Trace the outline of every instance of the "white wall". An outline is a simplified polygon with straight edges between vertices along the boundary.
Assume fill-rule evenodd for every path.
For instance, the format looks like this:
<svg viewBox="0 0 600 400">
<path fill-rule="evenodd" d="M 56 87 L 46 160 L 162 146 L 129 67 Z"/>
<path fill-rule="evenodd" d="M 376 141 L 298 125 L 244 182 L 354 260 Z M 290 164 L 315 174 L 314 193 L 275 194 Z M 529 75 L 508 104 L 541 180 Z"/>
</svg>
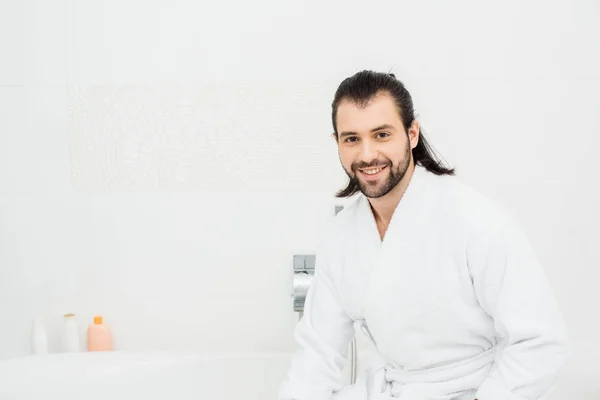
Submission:
<svg viewBox="0 0 600 400">
<path fill-rule="evenodd" d="M 333 193 L 346 182 L 330 134 L 330 102 L 340 80 L 363 68 L 395 72 L 411 91 L 419 118 L 430 141 L 466 182 L 515 211 L 539 253 L 566 317 L 575 352 L 554 398 L 596 399 L 600 394 L 597 373 L 600 295 L 597 289 L 599 258 L 592 250 L 598 237 L 597 153 L 600 103 L 600 7 L 596 1 L 552 2 L 485 2 L 467 1 L 354 3 L 152 1 L 0 0 L 0 358 L 29 354 L 29 328 L 33 315 L 43 316 L 51 334 L 51 350 L 58 351 L 58 334 L 63 312 L 76 312 L 82 327 L 99 313 L 113 326 L 116 347 L 123 350 L 184 349 L 222 353 L 290 352 L 295 348 L 291 332 L 297 320 L 290 297 L 292 254 L 312 252 L 321 222 L 333 212 Z"/>
</svg>

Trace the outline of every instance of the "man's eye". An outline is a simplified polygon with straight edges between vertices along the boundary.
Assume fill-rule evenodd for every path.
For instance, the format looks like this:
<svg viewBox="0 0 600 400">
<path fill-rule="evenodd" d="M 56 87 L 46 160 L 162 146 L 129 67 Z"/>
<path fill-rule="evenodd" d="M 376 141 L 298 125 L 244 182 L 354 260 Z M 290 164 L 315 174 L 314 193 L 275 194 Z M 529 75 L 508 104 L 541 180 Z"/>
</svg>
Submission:
<svg viewBox="0 0 600 400">
<path fill-rule="evenodd" d="M 344 141 L 349 143 L 356 142 L 354 141 L 358 138 L 354 137 L 349 137 Z"/>
<path fill-rule="evenodd" d="M 379 131 L 378 136 L 383 137 L 388 137 L 389 135 L 389 133 L 385 132 L 380 132 Z"/>
</svg>

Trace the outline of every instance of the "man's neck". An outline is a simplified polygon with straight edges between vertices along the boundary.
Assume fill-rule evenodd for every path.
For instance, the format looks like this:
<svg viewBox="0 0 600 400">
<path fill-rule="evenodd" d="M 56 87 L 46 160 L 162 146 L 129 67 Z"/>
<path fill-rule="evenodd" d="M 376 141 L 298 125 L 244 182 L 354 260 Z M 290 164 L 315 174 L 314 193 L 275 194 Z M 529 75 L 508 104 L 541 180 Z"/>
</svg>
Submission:
<svg viewBox="0 0 600 400">
<path fill-rule="evenodd" d="M 393 214 L 400 201 L 404 194 L 413 175 L 415 167 L 412 159 L 409 167 L 401 181 L 388 193 L 382 197 L 378 198 L 368 198 L 375 217 L 376 223 L 383 226 L 385 231 L 391 220 Z"/>
</svg>

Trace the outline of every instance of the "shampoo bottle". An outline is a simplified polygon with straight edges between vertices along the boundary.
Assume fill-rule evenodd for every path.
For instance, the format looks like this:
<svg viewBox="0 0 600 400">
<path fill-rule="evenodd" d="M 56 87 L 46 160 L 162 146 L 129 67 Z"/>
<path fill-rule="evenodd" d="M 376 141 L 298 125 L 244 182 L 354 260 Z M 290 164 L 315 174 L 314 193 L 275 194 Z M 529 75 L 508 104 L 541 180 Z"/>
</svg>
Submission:
<svg viewBox="0 0 600 400">
<path fill-rule="evenodd" d="M 94 323 L 89 325 L 88 330 L 88 351 L 107 351 L 112 350 L 111 339 L 111 335 L 109 327 L 103 323 L 103 319 L 102 316 L 94 316 Z"/>
<path fill-rule="evenodd" d="M 79 352 L 80 350 L 79 332 L 77 323 L 75 319 L 75 314 L 65 314 L 64 317 L 63 342 L 63 351 L 68 353 L 75 352 Z"/>
<path fill-rule="evenodd" d="M 32 325 L 31 340 L 31 350 L 33 355 L 42 354 L 46 354 L 48 351 L 48 344 L 46 332 L 44 328 L 43 324 L 40 318 L 35 318 Z"/>
</svg>

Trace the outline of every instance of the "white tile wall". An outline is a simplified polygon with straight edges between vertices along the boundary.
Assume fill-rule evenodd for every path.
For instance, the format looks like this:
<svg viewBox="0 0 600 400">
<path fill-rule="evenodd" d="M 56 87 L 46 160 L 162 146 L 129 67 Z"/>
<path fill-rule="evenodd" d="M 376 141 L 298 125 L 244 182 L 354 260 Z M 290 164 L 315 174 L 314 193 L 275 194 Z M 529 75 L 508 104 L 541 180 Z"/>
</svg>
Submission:
<svg viewBox="0 0 600 400">
<path fill-rule="evenodd" d="M 321 222 L 333 212 L 333 194 L 345 181 L 330 134 L 330 103 L 338 82 L 360 69 L 392 70 L 411 89 L 418 115 L 432 144 L 468 183 L 516 211 L 539 252 L 566 316 L 576 353 L 556 393 L 593 400 L 600 391 L 590 374 L 600 354 L 595 343 L 600 331 L 593 305 L 598 303 L 596 237 L 598 193 L 596 159 L 600 79 L 598 2 L 505 2 L 494 5 L 474 1 L 401 3 L 269 2 L 202 3 L 186 1 L 3 0 L 0 9 L 0 311 L 0 358 L 29 354 L 29 327 L 34 314 L 43 315 L 51 335 L 51 350 L 56 351 L 62 313 L 76 312 L 83 329 L 98 312 L 113 326 L 116 346 L 121 349 L 190 349 L 209 352 L 290 352 L 295 348 L 291 332 L 297 320 L 290 299 L 292 254 L 313 252 Z"/>
</svg>

